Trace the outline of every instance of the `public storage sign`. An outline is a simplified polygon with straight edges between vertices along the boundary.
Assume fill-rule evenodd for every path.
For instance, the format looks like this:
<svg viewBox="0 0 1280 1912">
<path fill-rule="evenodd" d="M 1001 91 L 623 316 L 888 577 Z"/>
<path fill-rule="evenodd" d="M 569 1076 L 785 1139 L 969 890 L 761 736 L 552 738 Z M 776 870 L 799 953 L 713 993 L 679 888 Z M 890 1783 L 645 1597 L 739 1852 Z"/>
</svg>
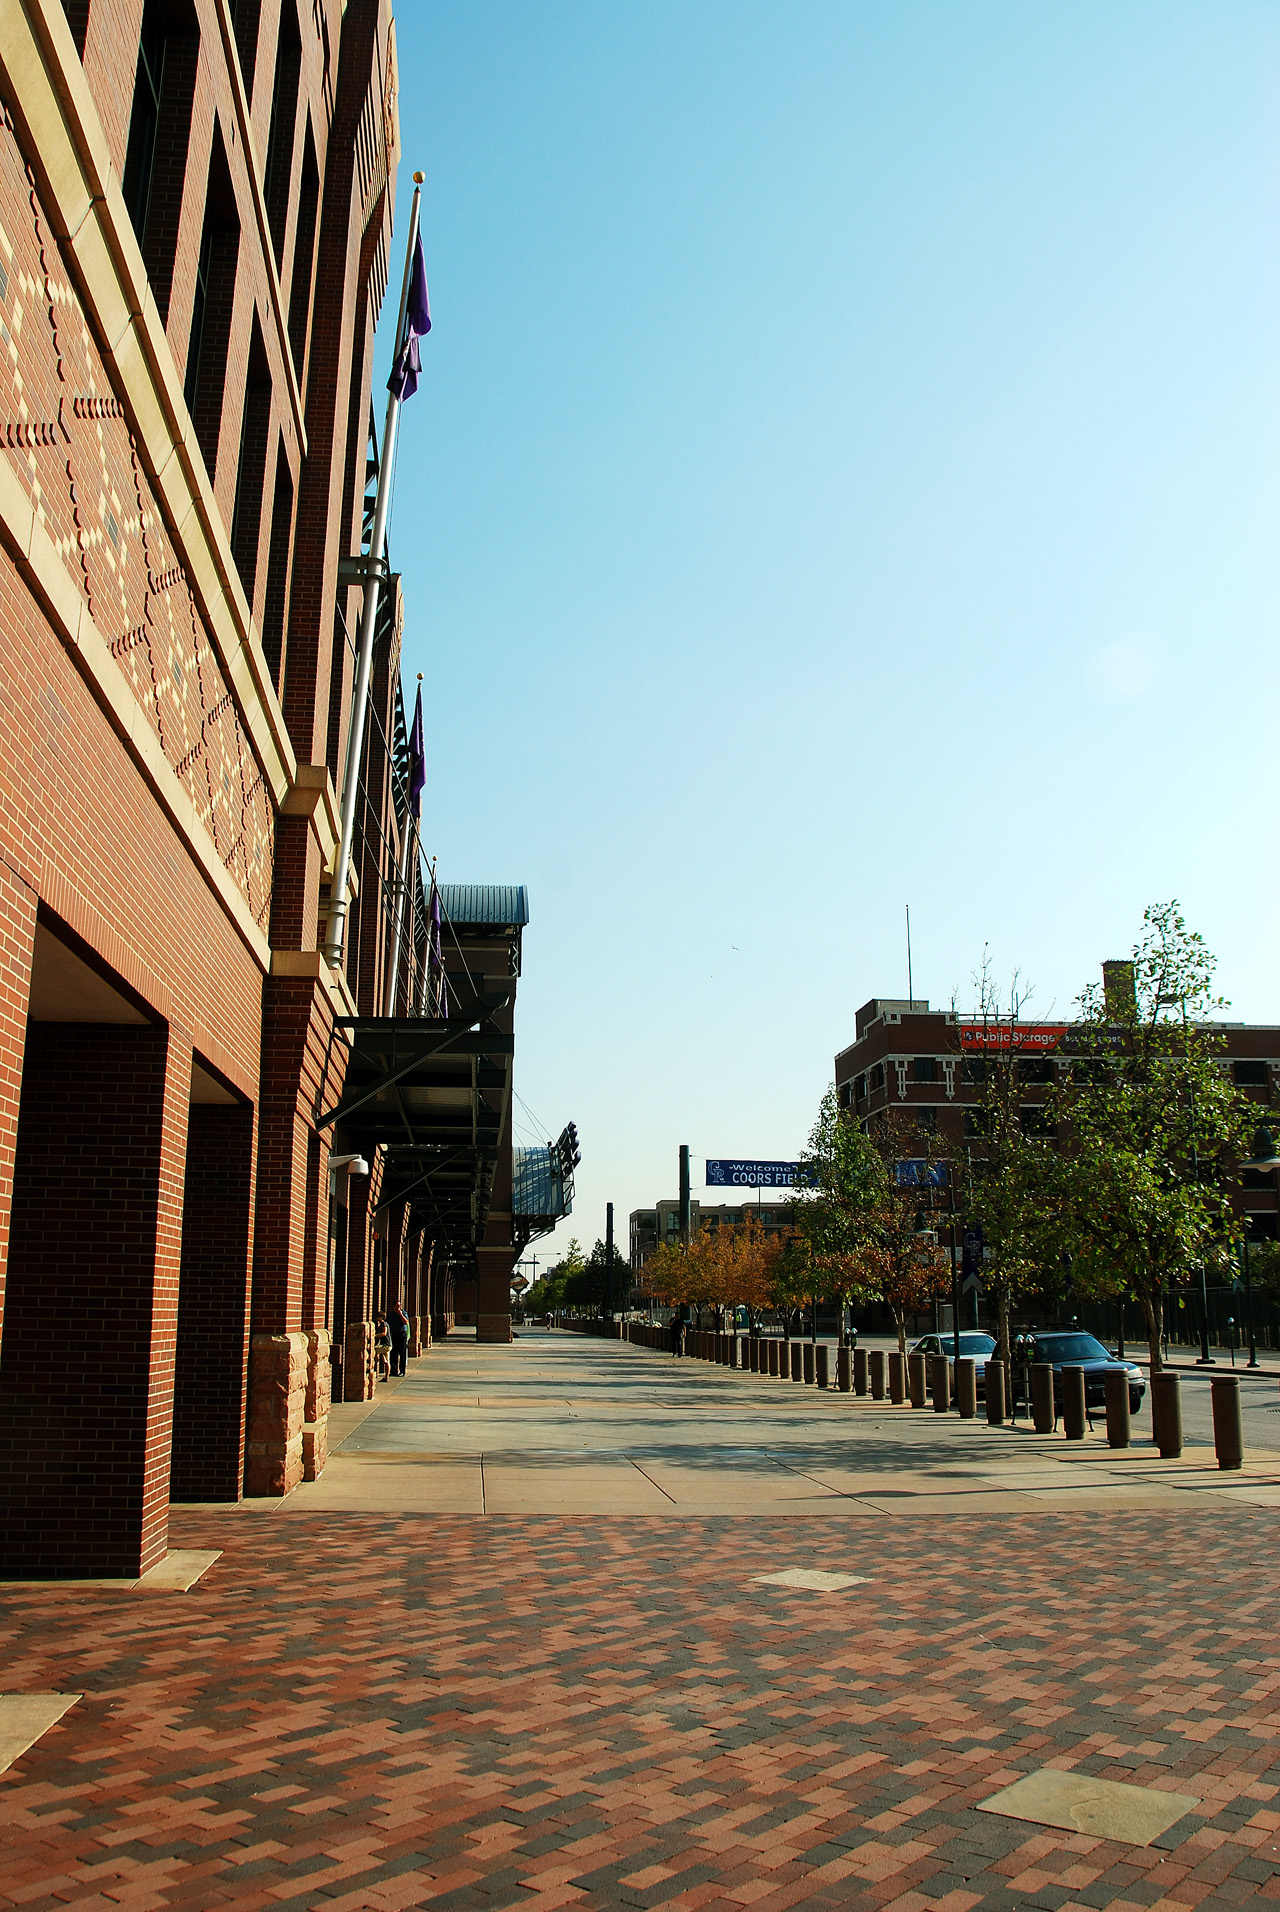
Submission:
<svg viewBox="0 0 1280 1912">
<path fill-rule="evenodd" d="M 960 1025 L 961 1050 L 970 1051 L 1019 1049 L 1034 1052 L 1050 1052 L 1056 1050 L 1068 1033 L 1068 1025 L 1042 1024 L 1004 1024 L 993 1022 Z"/>
<path fill-rule="evenodd" d="M 793 1162 L 728 1159 L 707 1159 L 706 1164 L 705 1185 L 709 1187 L 741 1187 L 754 1188 L 785 1187 L 799 1184 L 804 1180 L 798 1164 Z"/>
</svg>

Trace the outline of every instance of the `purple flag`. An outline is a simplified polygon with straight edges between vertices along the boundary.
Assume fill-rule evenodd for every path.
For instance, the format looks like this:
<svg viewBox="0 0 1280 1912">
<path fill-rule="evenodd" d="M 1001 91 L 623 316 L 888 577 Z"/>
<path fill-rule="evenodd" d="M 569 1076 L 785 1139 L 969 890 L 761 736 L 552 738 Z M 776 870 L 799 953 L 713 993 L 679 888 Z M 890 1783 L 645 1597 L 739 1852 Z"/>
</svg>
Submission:
<svg viewBox="0 0 1280 1912">
<path fill-rule="evenodd" d="M 387 389 L 403 401 L 415 393 L 421 368 L 419 340 L 431 330 L 427 283 L 420 232 L 415 245 L 406 314 L 406 330 L 404 340 L 394 362 Z"/>
<path fill-rule="evenodd" d="M 428 948 L 428 961 L 436 976 L 434 1012 L 437 1019 L 447 1019 L 449 1011 L 447 984 L 444 971 L 441 940 L 442 930 L 442 919 L 438 889 L 433 881 L 429 911 Z"/>
<path fill-rule="evenodd" d="M 409 740 L 409 808 L 414 819 L 420 822 L 421 814 L 421 800 L 426 778 L 424 736 L 421 685 L 418 686 L 414 718 Z"/>
</svg>

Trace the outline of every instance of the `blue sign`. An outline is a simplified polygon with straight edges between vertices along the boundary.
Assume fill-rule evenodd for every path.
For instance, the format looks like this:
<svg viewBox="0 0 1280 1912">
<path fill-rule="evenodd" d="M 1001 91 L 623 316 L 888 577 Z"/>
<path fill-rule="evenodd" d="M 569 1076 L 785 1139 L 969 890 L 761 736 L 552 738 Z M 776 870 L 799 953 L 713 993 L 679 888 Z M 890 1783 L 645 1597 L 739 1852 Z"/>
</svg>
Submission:
<svg viewBox="0 0 1280 1912">
<path fill-rule="evenodd" d="M 705 1186 L 710 1187 L 764 1188 L 793 1186 L 803 1180 L 799 1165 L 793 1162 L 725 1159 L 708 1159 L 706 1163 Z"/>
<path fill-rule="evenodd" d="M 896 1179 L 899 1186 L 919 1186 L 946 1187 L 948 1180 L 946 1163 L 937 1163 L 931 1168 L 924 1158 L 899 1161 L 896 1165 Z"/>
</svg>

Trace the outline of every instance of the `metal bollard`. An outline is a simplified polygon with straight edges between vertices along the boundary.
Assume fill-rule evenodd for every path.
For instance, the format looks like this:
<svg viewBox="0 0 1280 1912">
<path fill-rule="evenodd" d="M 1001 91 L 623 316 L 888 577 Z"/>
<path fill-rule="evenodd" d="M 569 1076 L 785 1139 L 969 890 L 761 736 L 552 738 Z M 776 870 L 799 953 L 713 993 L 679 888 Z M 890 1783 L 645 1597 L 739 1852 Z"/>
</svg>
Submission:
<svg viewBox="0 0 1280 1912">
<path fill-rule="evenodd" d="M 730 1345 L 733 1338 L 725 1332 L 718 1337 L 719 1347 L 719 1364 L 728 1367 L 730 1363 Z"/>
<path fill-rule="evenodd" d="M 780 1353 L 783 1345 L 777 1340 L 771 1338 L 767 1344 L 767 1373 L 772 1378 L 778 1378 L 780 1374 Z"/>
<path fill-rule="evenodd" d="M 749 1371 L 753 1373 L 759 1373 L 760 1342 L 757 1336 L 751 1335 L 748 1342 L 748 1355 Z"/>
<path fill-rule="evenodd" d="M 876 1400 L 884 1400 L 886 1395 L 887 1369 L 887 1359 L 886 1350 L 869 1350 L 868 1361 L 868 1372 L 871 1397 Z"/>
<path fill-rule="evenodd" d="M 837 1351 L 836 1372 L 836 1385 L 839 1392 L 850 1392 L 852 1385 L 852 1365 L 850 1348 L 841 1346 Z"/>
<path fill-rule="evenodd" d="M 977 1413 L 977 1360 L 971 1357 L 963 1357 L 956 1363 L 956 1404 L 961 1418 L 974 1419 Z"/>
<path fill-rule="evenodd" d="M 1062 1367 L 1062 1386 L 1063 1424 L 1065 1437 L 1069 1440 L 1082 1440 L 1085 1435 L 1087 1416 L 1085 1371 L 1082 1366 L 1073 1364 Z"/>
<path fill-rule="evenodd" d="M 950 1405 L 950 1365 L 947 1355 L 934 1355 L 931 1359 L 932 1371 L 931 1375 L 933 1399 L 933 1406 L 935 1413 L 948 1413 Z"/>
<path fill-rule="evenodd" d="M 861 1396 L 867 1396 L 869 1389 L 869 1350 L 859 1347 L 853 1351 L 854 1393 Z"/>
<path fill-rule="evenodd" d="M 828 1346 L 824 1343 L 818 1345 L 815 1352 L 815 1379 L 817 1387 L 824 1390 L 829 1388 L 830 1384 L 829 1351 Z"/>
<path fill-rule="evenodd" d="M 927 1357 L 924 1353 L 914 1352 L 908 1354 L 907 1361 L 909 1398 L 912 1408 L 923 1409 L 927 1403 L 928 1376 L 927 1369 Z"/>
<path fill-rule="evenodd" d="M 745 1366 L 745 1360 L 740 1361 L 740 1340 L 736 1333 L 729 1337 L 729 1367 L 736 1370 L 741 1366 Z"/>
<path fill-rule="evenodd" d="M 1031 1385 L 1033 1429 L 1038 1434 L 1047 1434 L 1053 1431 L 1055 1419 L 1053 1366 L 1049 1363 L 1034 1363 L 1031 1367 Z"/>
<path fill-rule="evenodd" d="M 1162 1458 L 1178 1458 L 1182 1451 L 1182 1420 L 1179 1377 L 1176 1373 L 1163 1371 L 1152 1376 L 1151 1381 L 1153 1437 Z"/>
<path fill-rule="evenodd" d="M 1242 1467 L 1244 1447 L 1239 1376 L 1226 1375 L 1212 1377 L 1211 1394 L 1215 1449 L 1220 1470 L 1235 1471 Z"/>
<path fill-rule="evenodd" d="M 896 1405 L 904 1404 L 906 1397 L 905 1359 L 899 1351 L 893 1350 L 888 1355 L 888 1380 L 890 1401 Z"/>
<path fill-rule="evenodd" d="M 1108 1370 L 1104 1377 L 1108 1446 L 1118 1449 L 1128 1448 L 1131 1437 L 1131 1424 L 1128 1375 L 1122 1370 Z"/>
<path fill-rule="evenodd" d="M 803 1344 L 794 1341 L 790 1346 L 790 1379 L 796 1383 L 802 1383 L 804 1378 L 803 1365 Z"/>
<path fill-rule="evenodd" d="M 989 1425 L 1002 1425 L 1006 1418 L 1005 1366 L 1002 1360 L 995 1358 L 985 1362 L 984 1381 L 986 1416 Z"/>
<path fill-rule="evenodd" d="M 806 1385 L 814 1385 L 816 1372 L 815 1363 L 815 1348 L 813 1343 L 805 1342 L 803 1348 L 803 1380 Z"/>
</svg>

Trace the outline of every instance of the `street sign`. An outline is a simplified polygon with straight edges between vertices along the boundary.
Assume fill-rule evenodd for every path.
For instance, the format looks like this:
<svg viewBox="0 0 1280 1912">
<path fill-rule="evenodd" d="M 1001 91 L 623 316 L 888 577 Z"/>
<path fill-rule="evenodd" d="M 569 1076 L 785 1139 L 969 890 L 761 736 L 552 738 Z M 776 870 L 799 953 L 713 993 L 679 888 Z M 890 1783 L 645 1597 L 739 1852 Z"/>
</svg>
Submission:
<svg viewBox="0 0 1280 1912">
<path fill-rule="evenodd" d="M 754 1189 L 793 1186 L 802 1180 L 799 1165 L 793 1162 L 734 1159 L 707 1159 L 705 1181 L 706 1187 L 745 1187 Z"/>
<path fill-rule="evenodd" d="M 510 1282 L 510 1286 L 511 1290 L 517 1293 L 522 1293 L 528 1288 L 529 1284 L 526 1278 L 518 1274 L 513 1276 Z"/>
<path fill-rule="evenodd" d="M 946 1187 L 948 1180 L 946 1163 L 936 1163 L 931 1168 L 925 1158 L 901 1160 L 895 1166 L 898 1186 L 917 1186 Z"/>
</svg>

